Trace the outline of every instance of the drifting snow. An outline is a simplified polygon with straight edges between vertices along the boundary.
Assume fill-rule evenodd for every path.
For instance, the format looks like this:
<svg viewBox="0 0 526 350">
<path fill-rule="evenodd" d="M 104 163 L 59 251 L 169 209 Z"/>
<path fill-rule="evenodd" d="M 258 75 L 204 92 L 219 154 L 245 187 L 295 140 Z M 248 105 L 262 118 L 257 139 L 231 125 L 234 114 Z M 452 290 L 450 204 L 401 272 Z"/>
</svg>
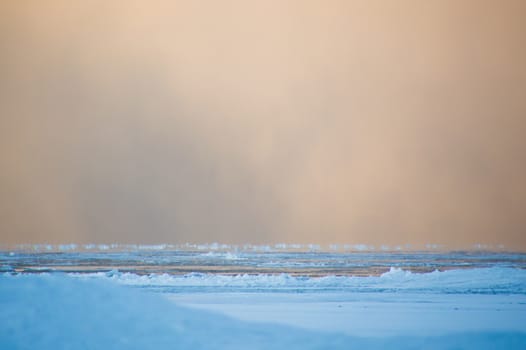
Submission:
<svg viewBox="0 0 526 350">
<path fill-rule="evenodd" d="M 215 243 L 195 244 L 191 243 L 179 244 L 122 244 L 118 243 L 106 244 L 83 244 L 83 245 L 71 243 L 72 244 L 22 244 L 10 245 L 0 244 L 0 250 L 30 251 L 39 252 L 61 252 L 84 251 L 158 251 L 162 250 L 171 251 L 226 251 L 263 252 L 288 252 L 292 251 L 311 252 L 356 252 L 391 251 L 445 251 L 449 248 L 443 244 L 430 243 L 422 245 L 412 245 L 408 244 L 398 245 L 389 245 L 383 244 L 378 246 L 367 244 L 330 244 L 326 245 L 312 244 L 297 244 L 277 243 L 272 245 L 264 244 L 260 245 L 252 244 L 235 245 Z M 474 244 L 474 245 L 462 247 L 464 249 L 475 251 L 505 251 L 510 249 L 502 245 Z"/>
</svg>

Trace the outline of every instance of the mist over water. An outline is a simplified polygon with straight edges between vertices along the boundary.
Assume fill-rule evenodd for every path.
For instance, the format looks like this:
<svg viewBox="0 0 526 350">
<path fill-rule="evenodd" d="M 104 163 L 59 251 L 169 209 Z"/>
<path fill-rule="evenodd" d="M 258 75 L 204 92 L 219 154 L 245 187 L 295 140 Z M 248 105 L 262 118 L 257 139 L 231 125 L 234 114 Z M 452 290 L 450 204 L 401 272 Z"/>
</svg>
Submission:
<svg viewBox="0 0 526 350">
<path fill-rule="evenodd" d="M 475 243 L 506 246 L 513 250 L 526 250 L 526 137 L 526 6 L 523 1 L 381 1 L 330 1 L 225 1 L 81 2 L 55 1 L 0 4 L 0 243 L 181 243 L 188 242 L 263 243 L 288 242 L 389 244 L 443 244 L 449 247 L 470 247 Z"/>
</svg>

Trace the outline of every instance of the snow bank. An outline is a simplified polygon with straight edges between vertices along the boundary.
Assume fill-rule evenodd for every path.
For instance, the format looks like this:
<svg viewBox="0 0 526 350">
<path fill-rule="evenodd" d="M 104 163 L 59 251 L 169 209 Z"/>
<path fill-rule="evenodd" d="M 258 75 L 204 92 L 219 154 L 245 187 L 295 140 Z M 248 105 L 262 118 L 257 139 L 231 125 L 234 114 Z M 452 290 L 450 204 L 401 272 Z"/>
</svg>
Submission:
<svg viewBox="0 0 526 350">
<path fill-rule="evenodd" d="M 19 276 L 0 276 L 0 348 L 5 349 L 188 349 L 263 349 L 275 344 L 282 348 L 294 347 L 309 349 L 328 347 L 341 349 L 347 340 L 343 337 L 323 335 L 315 336 L 295 329 L 283 329 L 276 326 L 247 324 L 215 314 L 180 307 L 157 295 L 98 281 L 81 281 L 62 276 Z"/>
<path fill-rule="evenodd" d="M 103 281 L 74 279 L 64 275 L 18 275 L 2 274 L 0 278 L 0 348 L 5 349 L 207 349 L 375 349 L 450 349 L 526 349 L 526 334 L 515 332 L 495 332 L 457 333 L 434 337 L 422 337 L 417 334 L 401 337 L 355 337 L 335 334 L 308 331 L 276 325 L 237 321 L 217 314 L 185 308 L 175 305 L 160 295 Z"/>
</svg>

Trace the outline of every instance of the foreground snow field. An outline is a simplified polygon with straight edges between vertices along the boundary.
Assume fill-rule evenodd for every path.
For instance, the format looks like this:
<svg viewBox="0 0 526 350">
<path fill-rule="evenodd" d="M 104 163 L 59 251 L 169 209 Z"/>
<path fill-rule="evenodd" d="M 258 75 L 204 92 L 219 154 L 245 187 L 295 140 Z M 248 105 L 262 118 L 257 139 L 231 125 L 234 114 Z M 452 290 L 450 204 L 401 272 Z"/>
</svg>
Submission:
<svg viewBox="0 0 526 350">
<path fill-rule="evenodd" d="M 119 285 L 118 274 L 94 275 L 87 278 L 72 277 L 65 274 L 16 274 L 6 273 L 0 276 L 0 349 L 281 349 L 526 349 L 526 300 L 523 288 L 526 282 L 519 270 L 519 276 L 511 276 L 506 284 L 497 278 L 497 284 L 511 291 L 493 294 L 479 291 L 471 294 L 418 292 L 397 290 L 397 284 L 402 286 L 408 282 L 391 281 L 393 291 L 337 293 L 313 292 L 299 293 L 289 290 L 283 293 L 251 293 L 227 292 L 219 294 L 178 292 L 170 293 L 154 293 L 151 289 Z M 136 281 L 146 277 L 135 276 Z M 367 283 L 367 277 L 361 283 Z"/>
<path fill-rule="evenodd" d="M 256 295 L 233 293 L 228 293 L 211 296 L 207 294 L 173 294 L 169 297 L 180 305 L 221 313 L 241 320 L 274 323 L 309 329 L 315 331 L 337 332 L 357 337 L 394 336 L 437 336 L 464 332 L 526 332 L 526 296 L 470 295 L 431 295 L 409 294 L 403 295 L 393 292 L 384 294 L 366 293 L 357 295 L 326 293 L 292 295 L 288 294 L 262 293 Z"/>
</svg>

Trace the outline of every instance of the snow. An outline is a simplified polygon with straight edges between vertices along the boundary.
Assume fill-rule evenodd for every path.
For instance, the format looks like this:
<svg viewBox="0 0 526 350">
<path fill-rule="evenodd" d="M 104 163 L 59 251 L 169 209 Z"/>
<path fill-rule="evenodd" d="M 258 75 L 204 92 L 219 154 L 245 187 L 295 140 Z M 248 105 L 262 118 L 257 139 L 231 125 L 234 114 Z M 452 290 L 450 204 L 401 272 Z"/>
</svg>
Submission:
<svg viewBox="0 0 526 350">
<path fill-rule="evenodd" d="M 417 334 L 421 336 L 438 336 L 463 332 L 526 332 L 526 298 L 522 296 L 436 294 L 432 295 L 385 293 L 380 295 L 376 293 L 347 294 L 339 293 L 300 294 L 294 295 L 287 293 L 259 293 L 255 295 L 247 293 L 225 293 L 217 294 L 212 297 L 208 294 L 175 293 L 169 296 L 171 300 L 181 305 L 217 312 L 245 321 L 269 322 L 318 331 L 330 331 L 358 337 L 391 336 L 411 336 Z"/>
<path fill-rule="evenodd" d="M 54 245 L 52 244 L 22 244 L 10 245 L 0 244 L 0 251 L 4 250 L 31 251 L 41 252 L 48 251 L 57 252 L 80 251 L 128 251 L 132 250 L 155 251 L 163 250 L 174 251 L 188 250 L 209 251 L 231 251 L 274 252 L 300 251 L 305 252 L 314 252 L 327 251 L 331 252 L 352 251 L 358 252 L 389 251 L 445 251 L 452 250 L 443 244 L 429 243 L 421 245 L 411 245 L 407 244 L 389 245 L 384 244 L 377 246 L 366 244 L 329 244 L 325 245 L 313 244 L 303 244 L 279 243 L 271 245 L 265 244 L 251 244 L 235 245 L 212 242 L 214 243 L 198 244 L 189 243 L 179 244 L 121 244 L 117 243 L 109 244 L 93 244 L 93 243 L 81 245 L 75 243 Z M 476 243 L 462 248 L 474 251 L 510 251 L 510 247 L 507 247 L 501 244 L 493 245 Z"/>
<path fill-rule="evenodd" d="M 311 335 L 305 331 L 283 328 L 271 325 L 249 324 L 219 315 L 180 307 L 157 295 L 97 281 L 80 281 L 64 276 L 33 275 L 29 276 L 1 276 L 0 281 L 0 348 L 5 349 L 200 349 L 243 349 L 247 348 L 262 349 L 277 344 L 282 348 L 294 346 L 298 348 L 312 349 L 326 347 L 341 348 L 346 340 L 344 336 L 321 335 Z"/>
<path fill-rule="evenodd" d="M 215 293 L 206 292 L 200 284 L 198 294 L 188 289 L 178 292 L 154 293 L 151 284 L 153 276 L 116 273 L 85 276 L 60 274 L 19 274 L 5 273 L 0 276 L 0 348 L 6 349 L 248 349 L 440 349 L 526 349 L 526 307 L 524 270 L 499 269 L 461 270 L 420 274 L 394 269 L 381 276 L 361 278 L 361 285 L 356 278 L 331 276 L 324 279 L 260 275 L 239 277 L 239 282 L 253 288 L 276 284 L 292 284 L 300 288 L 295 291 L 275 292 L 272 288 L 263 292 L 255 290 L 245 293 L 239 290 Z M 234 276 L 211 276 L 194 274 L 181 277 L 159 275 L 169 283 L 190 282 L 202 281 L 217 287 L 222 277 L 232 277 L 228 282 L 236 281 Z M 343 283 L 358 290 L 328 292 L 325 287 Z M 376 284 L 373 291 L 366 288 L 369 283 Z M 316 284 L 321 290 L 308 289 Z M 252 287 L 259 277 L 261 284 Z"/>
<path fill-rule="evenodd" d="M 308 292 L 344 291 L 349 292 L 373 292 L 380 293 L 389 292 L 404 293 L 479 294 L 526 294 L 526 269 L 494 267 L 490 268 L 462 269 L 424 273 L 414 273 L 398 268 L 392 267 L 389 271 L 379 276 L 360 277 L 348 276 L 336 276 L 332 275 L 320 277 L 296 276 L 288 274 L 247 274 L 229 275 L 197 273 L 191 273 L 183 275 L 156 274 L 142 275 L 131 273 L 124 273 L 114 270 L 106 273 L 76 274 L 77 278 L 90 278 L 109 279 L 122 284 L 146 287 L 154 287 L 158 290 L 163 287 L 170 292 L 199 287 L 201 291 L 212 290 L 216 292 L 221 290 L 225 291 Z M 233 257 L 229 254 L 223 254 L 224 260 L 243 259 L 238 257 Z"/>
<path fill-rule="evenodd" d="M 0 251 L 0 349 L 174 349 L 415 349 L 526 349 L 526 254 L 504 252 L 419 252 L 391 251 L 397 246 L 371 248 L 367 246 L 333 245 L 328 249 L 314 245 L 232 246 L 213 243 L 202 245 L 186 245 L 179 251 L 172 245 L 143 246 L 139 245 L 91 245 L 29 246 L 19 249 Z"/>
</svg>

